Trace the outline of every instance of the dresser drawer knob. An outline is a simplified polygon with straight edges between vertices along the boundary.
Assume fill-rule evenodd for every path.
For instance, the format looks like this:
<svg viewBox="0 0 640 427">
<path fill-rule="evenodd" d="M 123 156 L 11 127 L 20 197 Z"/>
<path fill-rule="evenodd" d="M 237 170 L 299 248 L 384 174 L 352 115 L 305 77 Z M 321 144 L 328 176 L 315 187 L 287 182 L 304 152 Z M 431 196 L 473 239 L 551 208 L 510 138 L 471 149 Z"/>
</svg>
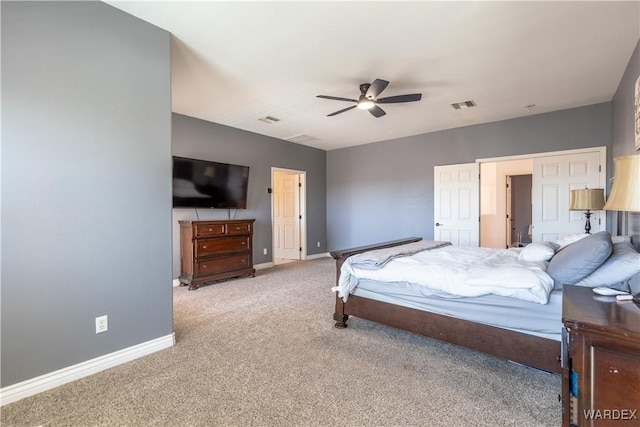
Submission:
<svg viewBox="0 0 640 427">
<path fill-rule="evenodd" d="M 236 227 L 236 230 L 240 230 L 241 228 L 240 227 Z"/>
<path fill-rule="evenodd" d="M 245 245 L 247 243 L 243 241 L 242 244 L 243 245 Z"/>
<path fill-rule="evenodd" d="M 203 249 L 207 249 L 207 246 L 205 245 L 202 246 Z"/>
<path fill-rule="evenodd" d="M 609 370 L 609 372 L 615 374 L 619 373 L 619 370 L 615 367 L 610 367 Z"/>
<path fill-rule="evenodd" d="M 204 269 L 207 269 L 207 265 L 202 265 L 203 270 Z"/>
<path fill-rule="evenodd" d="M 214 230 L 211 228 L 209 228 L 208 231 L 211 232 Z"/>
</svg>

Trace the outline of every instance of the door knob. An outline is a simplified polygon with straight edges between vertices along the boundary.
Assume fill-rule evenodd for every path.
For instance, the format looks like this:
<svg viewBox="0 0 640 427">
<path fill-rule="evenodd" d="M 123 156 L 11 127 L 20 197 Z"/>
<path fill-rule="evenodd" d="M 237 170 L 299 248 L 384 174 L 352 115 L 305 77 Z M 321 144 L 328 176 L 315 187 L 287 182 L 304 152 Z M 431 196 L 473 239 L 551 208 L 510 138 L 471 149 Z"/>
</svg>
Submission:
<svg viewBox="0 0 640 427">
<path fill-rule="evenodd" d="M 437 221 L 435 225 L 438 226 L 445 225 L 443 224 L 442 224 L 438 222 Z"/>
</svg>

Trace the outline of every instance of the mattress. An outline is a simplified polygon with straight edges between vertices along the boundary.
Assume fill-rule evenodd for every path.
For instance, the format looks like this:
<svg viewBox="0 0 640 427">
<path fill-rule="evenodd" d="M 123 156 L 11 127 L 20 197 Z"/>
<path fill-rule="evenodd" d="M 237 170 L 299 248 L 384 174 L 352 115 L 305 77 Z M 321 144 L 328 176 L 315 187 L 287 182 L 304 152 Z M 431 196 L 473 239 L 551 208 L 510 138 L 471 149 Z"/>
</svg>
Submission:
<svg viewBox="0 0 640 427">
<path fill-rule="evenodd" d="M 404 282 L 411 283 L 419 293 L 426 297 L 434 296 L 443 298 L 476 297 L 492 294 L 545 304 L 548 302 L 549 293 L 554 289 L 554 280 L 546 273 L 547 263 L 541 260 L 535 261 L 520 260 L 520 251 L 516 249 L 498 249 L 490 248 L 445 246 L 434 250 L 420 250 L 415 253 L 393 257 L 379 266 L 371 267 L 368 262 L 370 256 L 376 261 L 376 256 L 369 255 L 378 251 L 367 252 L 347 258 L 341 267 L 338 285 L 332 289 L 337 290 L 339 297 L 346 301 L 350 292 L 364 279 L 382 282 Z M 401 251 L 403 246 L 396 247 Z"/>
<path fill-rule="evenodd" d="M 411 285 L 395 282 L 391 284 L 368 280 L 360 280 L 352 294 L 360 297 L 444 315 L 554 340 L 561 341 L 562 322 L 561 318 L 562 304 L 562 290 L 552 290 L 547 304 L 540 304 L 508 297 L 493 295 L 486 295 L 478 297 L 442 298 L 434 296 L 426 297 L 413 291 Z"/>
</svg>

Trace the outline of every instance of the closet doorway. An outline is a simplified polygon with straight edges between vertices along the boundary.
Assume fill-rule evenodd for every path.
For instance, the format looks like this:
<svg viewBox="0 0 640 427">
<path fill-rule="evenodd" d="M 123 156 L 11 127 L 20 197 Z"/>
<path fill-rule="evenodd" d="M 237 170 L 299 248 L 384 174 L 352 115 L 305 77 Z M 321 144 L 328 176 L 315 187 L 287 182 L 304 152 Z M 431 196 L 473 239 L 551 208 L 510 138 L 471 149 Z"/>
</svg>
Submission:
<svg viewBox="0 0 640 427">
<path fill-rule="evenodd" d="M 506 203 L 507 207 L 506 230 L 506 246 L 517 247 L 524 246 L 531 242 L 532 226 L 532 174 L 524 175 L 508 175 L 506 178 Z"/>
<path fill-rule="evenodd" d="M 533 158 L 523 158 L 521 159 L 481 162 L 480 167 L 481 204 L 480 221 L 480 246 L 494 248 L 505 248 L 513 245 L 516 241 L 517 231 L 521 232 L 524 238 L 528 234 L 528 230 L 515 230 L 516 225 L 511 220 L 516 218 L 517 212 L 512 212 L 514 198 L 517 202 L 528 196 L 531 202 L 531 185 L 528 190 L 516 189 L 514 193 L 511 185 L 515 177 L 526 176 L 532 176 L 534 165 Z M 529 219 L 531 216 L 531 206 L 529 202 Z M 520 193 L 526 190 L 526 195 Z M 527 225 L 531 223 L 531 219 Z"/>
</svg>

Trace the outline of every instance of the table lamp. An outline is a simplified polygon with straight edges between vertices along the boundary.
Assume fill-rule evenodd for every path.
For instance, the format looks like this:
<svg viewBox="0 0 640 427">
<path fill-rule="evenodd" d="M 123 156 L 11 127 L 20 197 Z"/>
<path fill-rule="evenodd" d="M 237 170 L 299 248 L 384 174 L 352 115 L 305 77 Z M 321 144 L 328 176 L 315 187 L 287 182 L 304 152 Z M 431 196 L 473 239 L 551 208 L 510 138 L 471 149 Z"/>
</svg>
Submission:
<svg viewBox="0 0 640 427">
<path fill-rule="evenodd" d="M 605 210 L 621 211 L 640 212 L 640 155 L 632 155 L 614 158 L 614 178 L 613 183 L 609 197 L 604 207 Z"/>
<path fill-rule="evenodd" d="M 586 216 L 585 233 L 590 234 L 591 225 L 590 222 L 590 217 L 592 214 L 591 210 L 602 210 L 605 205 L 604 194 L 604 189 L 577 189 L 570 191 L 570 210 L 575 211 L 577 210 L 582 211 L 586 211 L 585 216 Z"/>
</svg>

